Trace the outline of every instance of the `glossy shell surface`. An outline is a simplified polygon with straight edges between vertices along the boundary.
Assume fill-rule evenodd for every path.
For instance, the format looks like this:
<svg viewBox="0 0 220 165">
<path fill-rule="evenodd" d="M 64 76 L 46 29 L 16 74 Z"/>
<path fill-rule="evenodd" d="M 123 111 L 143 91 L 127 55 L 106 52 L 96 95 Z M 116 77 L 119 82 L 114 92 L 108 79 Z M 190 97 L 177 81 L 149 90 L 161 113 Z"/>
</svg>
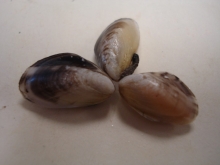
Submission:
<svg viewBox="0 0 220 165">
<path fill-rule="evenodd" d="M 90 105 L 97 104 L 104 101 L 113 93 L 115 89 L 113 84 L 107 75 L 94 64 L 78 55 L 70 53 L 63 53 L 61 54 L 53 55 L 38 61 L 28 68 L 24 73 L 21 78 L 19 82 L 19 87 L 20 91 L 25 98 L 30 101 L 44 107 L 53 108 L 66 108 L 86 106 Z"/>
<path fill-rule="evenodd" d="M 118 20 L 117 20 L 108 26 L 102 33 L 96 42 L 94 50 L 98 64 L 113 80 L 117 81 L 126 76 L 133 73 L 137 66 L 138 66 L 139 58 L 137 54 L 134 53 L 138 50 L 139 42 L 140 38 L 139 29 L 137 23 L 133 20 L 129 18 L 123 18 Z"/>
<path fill-rule="evenodd" d="M 121 95 L 128 104 L 141 115 L 150 120 L 182 125 L 183 124 L 188 124 L 193 121 L 198 114 L 198 105 L 196 99 L 194 95 L 188 87 L 176 76 L 166 72 L 159 72 L 155 73 L 151 72 L 151 73 L 136 74 L 128 76 L 122 79 L 119 83 L 119 90 Z"/>
</svg>

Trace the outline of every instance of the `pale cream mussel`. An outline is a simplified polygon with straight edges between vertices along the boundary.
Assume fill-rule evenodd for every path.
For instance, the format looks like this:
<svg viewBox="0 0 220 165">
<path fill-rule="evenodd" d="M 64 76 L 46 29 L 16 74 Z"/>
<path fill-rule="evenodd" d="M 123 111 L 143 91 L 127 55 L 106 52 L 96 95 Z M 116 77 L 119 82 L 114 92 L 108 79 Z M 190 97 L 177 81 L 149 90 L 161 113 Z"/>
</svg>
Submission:
<svg viewBox="0 0 220 165">
<path fill-rule="evenodd" d="M 59 54 L 53 55 L 38 61 L 28 68 L 24 73 L 21 78 L 19 82 L 19 87 L 20 91 L 25 98 L 30 101 L 44 107 L 53 108 L 66 108 L 86 106 L 90 105 L 97 104 L 104 101 L 113 93 L 115 89 L 113 84 L 109 77 L 100 69 L 93 63 L 85 59 L 78 55 L 70 53 L 63 53 Z"/>
<path fill-rule="evenodd" d="M 94 50 L 98 64 L 113 80 L 118 81 L 122 78 L 128 75 L 132 74 L 138 65 L 139 61 L 139 55 L 135 54 L 138 48 L 139 44 L 140 37 L 138 25 L 135 21 L 129 18 L 123 18 L 115 21 L 106 28 L 102 33 L 96 42 Z"/>
<path fill-rule="evenodd" d="M 181 125 L 184 124 L 188 124 L 192 122 L 198 114 L 198 105 L 196 99 L 194 95 L 188 87 L 176 76 L 166 72 L 159 72 L 155 73 L 152 72 L 148 73 L 137 74 L 131 75 L 124 78 L 119 82 L 119 91 L 124 100 L 135 110 L 140 114 L 146 118 L 153 121 L 157 121 L 175 124 Z"/>
</svg>

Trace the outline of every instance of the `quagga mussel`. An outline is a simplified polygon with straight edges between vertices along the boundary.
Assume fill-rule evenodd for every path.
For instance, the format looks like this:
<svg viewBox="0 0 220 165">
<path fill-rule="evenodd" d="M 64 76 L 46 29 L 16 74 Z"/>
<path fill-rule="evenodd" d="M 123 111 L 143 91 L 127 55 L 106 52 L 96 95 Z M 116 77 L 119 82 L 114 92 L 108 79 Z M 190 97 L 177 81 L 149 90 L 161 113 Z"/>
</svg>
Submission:
<svg viewBox="0 0 220 165">
<path fill-rule="evenodd" d="M 139 62 L 139 56 L 136 54 L 139 44 L 140 37 L 138 25 L 135 21 L 129 18 L 124 18 L 116 20 L 112 23 L 102 32 L 95 45 L 94 52 L 99 66 L 76 54 L 70 53 L 61 53 L 47 57 L 36 62 L 25 71 L 19 81 L 19 89 L 24 98 L 40 106 L 50 108 L 69 108 L 87 106 L 97 104 L 102 102 L 109 98 L 115 91 L 115 87 L 112 81 L 118 82 L 120 95 L 125 101 L 129 105 L 138 113 L 151 121 L 162 122 L 180 125 L 190 123 L 195 119 L 198 114 L 198 105 L 195 96 L 189 88 L 176 76 L 167 72 L 148 72 L 140 74 L 133 74 Z"/>
</svg>

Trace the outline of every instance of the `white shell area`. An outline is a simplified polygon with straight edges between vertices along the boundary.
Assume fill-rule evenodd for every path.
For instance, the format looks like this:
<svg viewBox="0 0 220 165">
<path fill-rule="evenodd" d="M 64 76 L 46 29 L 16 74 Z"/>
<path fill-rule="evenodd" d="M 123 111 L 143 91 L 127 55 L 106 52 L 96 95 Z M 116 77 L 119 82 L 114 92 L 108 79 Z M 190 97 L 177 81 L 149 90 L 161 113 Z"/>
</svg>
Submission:
<svg viewBox="0 0 220 165">
<path fill-rule="evenodd" d="M 118 81 L 123 71 L 131 65 L 131 61 L 133 54 L 137 51 L 139 44 L 140 37 L 138 24 L 133 20 L 129 18 L 124 18 L 117 20 L 108 26 L 103 32 L 98 39 L 96 43 L 94 51 L 99 65 L 112 79 Z"/>
</svg>

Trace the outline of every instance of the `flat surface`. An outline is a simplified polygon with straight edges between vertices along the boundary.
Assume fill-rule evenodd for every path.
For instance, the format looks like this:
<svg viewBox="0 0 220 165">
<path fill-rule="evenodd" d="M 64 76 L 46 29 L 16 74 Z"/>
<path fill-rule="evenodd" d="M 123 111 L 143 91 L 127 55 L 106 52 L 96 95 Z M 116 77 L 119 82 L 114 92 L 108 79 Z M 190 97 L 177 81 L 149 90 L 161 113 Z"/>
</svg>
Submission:
<svg viewBox="0 0 220 165">
<path fill-rule="evenodd" d="M 37 0 L 2 0 L 0 7 L 0 48 L 1 52 L 0 69 L 0 165 L 37 165 L 41 164 L 50 165 L 78 164 L 105 165 L 131 165 L 135 164 L 142 165 L 177 165 L 215 165 L 220 164 L 220 128 L 219 112 L 220 102 L 220 76 L 219 72 L 220 66 L 220 2 L 212 0 L 186 0 L 182 1 L 168 0 L 139 0 L 104 1 L 92 0 L 55 0 L 51 1 Z M 18 89 L 18 82 L 25 69 L 41 58 L 61 52 L 71 52 L 76 53 L 89 60 L 94 61 L 94 44 L 104 28 L 115 20 L 124 17 L 134 18 L 138 23 L 140 28 L 141 40 L 138 52 L 140 56 L 140 64 L 135 73 L 154 71 L 167 71 L 176 75 L 195 93 L 199 103 L 199 117 L 189 126 L 175 126 L 152 123 L 146 120 L 137 114 L 122 101 L 117 93 L 104 103 L 91 107 L 66 110 L 42 109 L 24 100 Z"/>
</svg>

